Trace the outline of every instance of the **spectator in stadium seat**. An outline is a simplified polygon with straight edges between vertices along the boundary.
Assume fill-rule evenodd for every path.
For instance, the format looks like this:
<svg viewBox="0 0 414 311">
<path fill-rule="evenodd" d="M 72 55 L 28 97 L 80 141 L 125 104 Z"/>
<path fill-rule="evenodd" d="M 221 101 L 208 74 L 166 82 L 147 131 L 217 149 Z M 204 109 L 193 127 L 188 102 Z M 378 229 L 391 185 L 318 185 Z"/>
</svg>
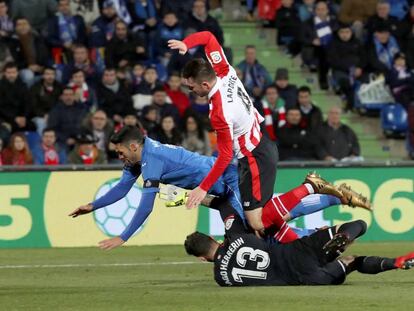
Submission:
<svg viewBox="0 0 414 311">
<path fill-rule="evenodd" d="M 315 0 L 303 0 L 301 4 L 299 4 L 298 9 L 298 14 L 301 21 L 301 22 L 305 22 L 309 20 L 313 17 L 313 14 L 315 6 Z"/>
<path fill-rule="evenodd" d="M 391 34 L 400 42 L 404 35 L 404 31 L 403 24 L 396 17 L 390 16 L 390 5 L 389 0 L 379 0 L 376 9 L 376 14 L 370 17 L 367 22 L 365 27 L 367 30 L 369 37 L 372 37 L 376 31 L 378 27 L 380 27 L 385 23 L 388 27 Z"/>
<path fill-rule="evenodd" d="M 312 103 L 311 92 L 310 88 L 306 86 L 301 86 L 298 91 L 298 105 L 302 115 L 301 122 L 302 126 L 313 131 L 317 130 L 321 126 L 323 121 L 323 117 L 320 108 Z"/>
<path fill-rule="evenodd" d="M 105 153 L 97 148 L 95 144 L 97 141 L 95 136 L 90 132 L 85 130 L 76 136 L 76 145 L 74 149 L 70 153 L 68 156 L 68 162 L 72 164 L 81 164 L 88 165 L 99 164 L 103 164 L 107 163 L 107 161 Z"/>
<path fill-rule="evenodd" d="M 407 67 L 406 58 L 405 54 L 401 53 L 397 53 L 394 58 L 393 66 L 390 72 L 386 78 L 387 84 L 389 85 L 393 95 L 396 101 L 397 102 L 403 105 L 407 108 L 414 99 L 414 72 Z"/>
<path fill-rule="evenodd" d="M 297 104 L 297 100 L 298 92 L 296 85 L 290 84 L 289 83 L 289 74 L 287 69 L 285 68 L 278 68 L 276 72 L 275 79 L 275 84 L 277 88 L 279 95 L 285 102 L 286 107 L 292 107 L 296 105 Z"/>
<path fill-rule="evenodd" d="M 105 0 L 102 7 L 101 14 L 91 25 L 91 32 L 89 42 L 90 47 L 97 48 L 102 48 L 106 47 L 107 43 L 112 39 L 115 32 L 115 26 L 117 19 L 117 12 L 115 8 L 112 0 Z"/>
<path fill-rule="evenodd" d="M 190 28 L 196 30 L 197 32 L 202 31 L 210 31 L 214 35 L 221 46 L 225 45 L 224 44 L 224 40 L 223 31 L 218 22 L 215 18 L 208 14 L 208 11 L 206 6 L 206 2 L 202 0 L 195 0 L 193 3 L 192 11 L 187 20 L 184 26 L 186 29 Z"/>
<path fill-rule="evenodd" d="M 128 10 L 132 19 L 131 27 L 134 33 L 139 32 L 137 31 L 142 31 L 148 34 L 156 30 L 157 22 L 158 24 L 157 8 L 154 0 L 138 0 L 132 1 L 127 2 Z"/>
<path fill-rule="evenodd" d="M 211 156 L 212 153 L 208 133 L 204 128 L 203 123 L 194 112 L 189 112 L 184 115 L 183 121 L 183 137 L 182 146 L 188 150 L 204 155 Z"/>
<path fill-rule="evenodd" d="M 75 100 L 85 105 L 89 111 L 90 110 L 95 108 L 97 104 L 96 94 L 93 88 L 86 82 L 85 73 L 81 69 L 77 69 L 72 72 L 71 80 L 68 85 L 70 87 L 74 90 L 75 94 Z"/>
<path fill-rule="evenodd" d="M 111 40 L 109 41 L 105 50 L 105 62 L 108 67 L 131 67 L 135 62 L 148 60 L 147 52 L 144 41 L 136 38 L 131 34 L 128 31 L 127 25 L 121 21 L 117 21 L 115 27 L 115 33 Z"/>
<path fill-rule="evenodd" d="M 308 128 L 301 126 L 302 118 L 301 111 L 296 107 L 287 108 L 286 117 L 286 125 L 277 129 L 278 145 L 279 153 L 281 161 L 317 160 L 317 143 L 315 133 Z"/>
<path fill-rule="evenodd" d="M 60 96 L 62 92 L 62 86 L 56 80 L 56 70 L 52 67 L 45 67 L 42 77 L 42 80 L 38 82 L 32 86 L 29 92 L 29 97 L 31 101 L 31 110 L 32 120 L 36 125 L 39 135 L 42 135 L 43 130 L 46 126 L 48 115 L 50 111 L 58 102 Z"/>
<path fill-rule="evenodd" d="M 389 73 L 391 69 L 393 64 L 393 60 L 395 55 L 400 52 L 400 48 L 396 39 L 390 34 L 389 27 L 386 23 L 378 26 L 376 30 L 368 48 L 368 70 L 377 74 L 381 73 L 385 75 Z"/>
<path fill-rule="evenodd" d="M 33 164 L 33 157 L 28 144 L 26 138 L 24 134 L 19 132 L 20 133 L 15 133 L 11 136 L 9 144 L 7 148 L 2 151 L 2 159 L 3 165 L 14 165 L 18 166 L 23 165 L 29 165 Z"/>
<path fill-rule="evenodd" d="M 132 90 L 135 90 L 138 86 L 143 80 L 144 74 L 146 68 L 145 67 L 142 63 L 136 63 L 133 67 L 132 69 L 131 80 L 130 82 L 132 87 Z"/>
<path fill-rule="evenodd" d="M 85 23 L 82 17 L 78 15 L 72 15 L 69 0 L 59 0 L 58 5 L 58 11 L 55 16 L 49 19 L 48 26 L 48 36 L 47 38 L 50 46 L 56 48 L 61 48 L 68 56 L 74 44 L 79 44 L 86 45 L 87 41 L 87 36 Z"/>
<path fill-rule="evenodd" d="M 316 4 L 313 18 L 302 24 L 301 41 L 303 45 L 302 48 L 302 56 L 303 62 L 311 68 L 317 68 L 320 88 L 324 90 L 328 89 L 327 76 L 329 69 L 329 64 L 327 61 L 327 48 L 331 41 L 332 41 L 333 35 L 337 28 L 337 23 L 335 17 L 329 15 L 329 9 L 326 2 L 321 1 Z"/>
<path fill-rule="evenodd" d="M 236 66 L 242 71 L 243 75 L 242 81 L 244 86 L 249 94 L 255 98 L 260 98 L 266 86 L 270 85 L 273 82 L 268 72 L 264 66 L 257 61 L 256 48 L 254 45 L 247 45 L 245 48 L 245 59 Z"/>
<path fill-rule="evenodd" d="M 167 115 L 174 117 L 175 124 L 178 125 L 180 120 L 180 117 L 178 109 L 172 104 L 167 102 L 167 94 L 164 88 L 162 87 L 158 87 L 153 90 L 152 95 L 152 104 L 156 107 L 157 107 L 159 111 L 159 115 L 161 118 Z"/>
<path fill-rule="evenodd" d="M 4 40 L 0 39 L 0 80 L 3 76 L 4 67 L 7 63 L 14 62 L 14 59 L 11 52 L 9 45 L 6 40 Z"/>
<path fill-rule="evenodd" d="M 180 116 L 183 116 L 186 111 L 190 106 L 190 101 L 188 95 L 182 91 L 181 86 L 181 78 L 180 73 L 176 72 L 171 74 L 168 80 L 167 84 L 164 85 L 165 90 L 168 96 L 171 100 L 173 105 L 178 109 Z"/>
<path fill-rule="evenodd" d="M 293 43 L 299 39 L 299 35 L 301 26 L 301 22 L 296 8 L 294 5 L 294 0 L 281 0 L 282 5 L 276 14 L 276 21 L 277 37 L 276 41 L 279 46 L 287 46 L 290 53 L 295 55 L 297 53 L 293 47 Z"/>
<path fill-rule="evenodd" d="M 99 17 L 100 13 L 100 5 L 104 5 L 103 4 L 104 1 L 100 0 L 70 0 L 70 7 L 71 11 L 76 13 L 78 15 L 82 16 L 84 20 L 86 25 L 90 25 L 95 20 Z"/>
<path fill-rule="evenodd" d="M 375 14 L 376 7 L 378 0 L 366 0 L 362 1 L 358 0 L 342 0 L 339 12 L 339 21 L 343 23 L 351 24 L 354 34 L 362 43 L 364 39 L 364 25 L 367 21 L 369 17 Z"/>
<path fill-rule="evenodd" d="M 96 147 L 105 153 L 108 149 L 109 144 L 111 135 L 113 134 L 114 130 L 113 124 L 111 120 L 108 120 L 106 113 L 102 110 L 97 110 L 87 118 L 84 120 L 86 121 L 83 128 L 92 133 L 96 139 Z"/>
<path fill-rule="evenodd" d="M 56 142 L 56 134 L 54 130 L 50 128 L 45 128 L 42 133 L 42 137 L 41 141 L 35 146 L 33 150 L 34 164 L 41 165 L 51 165 L 66 164 L 67 157 L 65 151 L 61 148 L 59 146 Z"/>
<path fill-rule="evenodd" d="M 153 44 L 154 56 L 157 60 L 159 58 L 163 64 L 168 64 L 168 62 L 171 57 L 171 49 L 168 48 L 168 40 L 174 39 L 177 40 L 182 40 L 184 37 L 184 30 L 179 23 L 177 18 L 174 12 L 167 12 L 163 18 L 163 22 L 159 26 L 155 35 Z"/>
<path fill-rule="evenodd" d="M 276 85 L 271 85 L 265 89 L 263 98 L 262 98 L 260 103 L 259 112 L 264 116 L 265 120 L 264 124 L 268 135 L 271 140 L 276 141 L 276 135 L 275 135 L 277 128 L 284 126 L 286 123 L 286 116 L 285 103 L 283 99 L 279 97 L 278 91 Z"/>
<path fill-rule="evenodd" d="M 116 70 L 113 68 L 106 68 L 103 74 L 102 81 L 98 84 L 97 91 L 98 107 L 106 112 L 107 116 L 115 122 L 115 124 L 122 123 L 122 117 L 126 111 L 130 111 L 132 108 L 132 101 L 130 91 L 122 84 L 121 84 L 116 76 Z"/>
<path fill-rule="evenodd" d="M 48 22 L 48 18 L 52 16 L 56 12 L 57 8 L 57 0 L 13 0 L 11 3 L 11 10 L 13 19 L 19 17 L 24 16 L 38 33 L 41 33 L 46 30 Z"/>
<path fill-rule="evenodd" d="M 194 0 L 183 0 L 177 1 L 165 0 L 161 0 L 160 3 L 160 10 L 161 16 L 163 16 L 168 12 L 174 12 L 179 20 L 181 21 L 185 21 L 191 13 L 192 7 Z"/>
<path fill-rule="evenodd" d="M 169 115 L 164 115 L 161 119 L 159 125 L 153 132 L 149 134 L 150 137 L 160 142 L 160 143 L 180 146 L 182 143 L 182 136 L 177 127 L 173 116 Z"/>
<path fill-rule="evenodd" d="M 318 132 L 318 139 L 319 143 L 318 154 L 319 159 L 327 161 L 360 161 L 364 159 L 360 155 L 360 148 L 357 136 L 351 128 L 341 122 L 341 115 L 342 111 L 341 108 L 333 106 L 329 109 L 327 121 L 323 123 Z"/>
<path fill-rule="evenodd" d="M 34 124 L 28 119 L 30 110 L 30 102 L 28 96 L 28 90 L 24 83 L 19 79 L 17 65 L 14 63 L 9 63 L 5 65 L 3 78 L 0 82 L 0 120 L 7 124 L 11 128 L 13 132 L 20 131 L 30 131 L 35 130 Z"/>
<path fill-rule="evenodd" d="M 162 87 L 162 83 L 158 80 L 158 74 L 156 69 L 155 66 L 150 66 L 145 69 L 143 77 L 144 79 L 133 89 L 133 93 L 135 94 L 139 94 L 148 95 L 152 94 L 153 90 L 157 88 Z"/>
<path fill-rule="evenodd" d="M 158 112 L 159 112 L 158 108 L 153 105 L 150 105 L 143 108 L 142 113 L 141 122 L 144 128 L 147 132 L 147 133 L 151 133 L 155 130 L 158 125 L 159 116 Z"/>
<path fill-rule="evenodd" d="M 12 20 L 9 16 L 8 13 L 8 6 L 5 0 L 0 0 L 0 40 L 9 39 L 12 35 L 14 31 L 14 24 Z"/>
<path fill-rule="evenodd" d="M 353 108 L 354 102 L 354 93 L 352 80 L 362 79 L 367 62 L 365 48 L 359 40 L 354 36 L 350 25 L 341 23 L 337 32 L 328 48 L 327 59 L 332 70 L 332 75 L 337 88 L 346 98 L 346 109 L 348 110 Z"/>
<path fill-rule="evenodd" d="M 136 113 L 135 109 L 133 109 L 130 111 L 125 113 L 123 120 L 123 126 L 135 126 L 142 129 L 144 132 L 145 130 L 142 124 L 139 120 Z"/>
<path fill-rule="evenodd" d="M 89 52 L 85 45 L 73 45 L 73 60 L 68 63 L 68 64 L 63 66 L 62 78 L 62 82 L 67 85 L 74 71 L 81 70 L 83 71 L 85 75 L 86 81 L 91 87 L 95 87 L 100 79 L 102 73 L 99 67 L 94 63 L 92 61 L 89 56 Z"/>
<path fill-rule="evenodd" d="M 56 133 L 58 143 L 66 150 L 72 149 L 75 144 L 75 138 L 80 132 L 82 121 L 87 114 L 87 109 L 85 105 L 75 101 L 75 94 L 72 88 L 66 86 L 63 90 L 59 103 L 52 108 L 48 117 L 48 127 L 54 129 Z"/>
<path fill-rule="evenodd" d="M 40 80 L 43 69 L 49 58 L 49 52 L 42 37 L 33 29 L 26 18 L 17 18 L 15 23 L 16 35 L 10 43 L 11 50 L 14 58 L 20 70 L 20 76 L 24 83 L 29 87 L 37 80 Z"/>
</svg>

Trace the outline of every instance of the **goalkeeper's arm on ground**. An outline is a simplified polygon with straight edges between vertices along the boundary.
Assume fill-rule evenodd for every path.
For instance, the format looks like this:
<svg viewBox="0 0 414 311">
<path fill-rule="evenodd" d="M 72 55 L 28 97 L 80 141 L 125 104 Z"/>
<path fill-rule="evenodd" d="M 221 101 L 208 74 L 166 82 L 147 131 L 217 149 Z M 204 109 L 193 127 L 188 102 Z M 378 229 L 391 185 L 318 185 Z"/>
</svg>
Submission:
<svg viewBox="0 0 414 311">
<path fill-rule="evenodd" d="M 127 195 L 130 190 L 136 181 L 138 176 L 133 175 L 131 171 L 124 169 L 120 181 L 111 189 L 104 195 L 91 203 L 94 210 L 110 205 L 118 201 Z"/>
</svg>

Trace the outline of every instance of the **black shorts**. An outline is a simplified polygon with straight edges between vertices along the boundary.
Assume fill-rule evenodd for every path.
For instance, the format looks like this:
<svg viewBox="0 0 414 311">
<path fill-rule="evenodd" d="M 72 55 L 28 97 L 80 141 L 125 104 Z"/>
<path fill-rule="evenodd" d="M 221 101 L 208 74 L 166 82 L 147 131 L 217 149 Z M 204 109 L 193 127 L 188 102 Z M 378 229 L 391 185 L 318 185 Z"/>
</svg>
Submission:
<svg viewBox="0 0 414 311">
<path fill-rule="evenodd" d="M 320 230 L 309 236 L 299 240 L 304 252 L 301 260 L 308 262 L 303 266 L 307 266 L 306 270 L 302 272 L 301 280 L 303 285 L 335 285 L 343 283 L 346 277 L 346 267 L 335 257 L 328 258 L 323 250 L 323 246 L 336 234 L 336 227 L 331 227 L 323 230 Z"/>
<path fill-rule="evenodd" d="M 239 183 L 239 188 L 241 195 L 243 207 L 244 210 L 253 210 L 257 208 L 262 207 L 273 197 L 278 157 L 278 151 L 275 143 L 265 136 L 263 136 L 258 146 L 252 151 L 250 155 L 240 159 L 238 163 Z"/>
<path fill-rule="evenodd" d="M 327 229 L 318 231 L 311 235 L 294 241 L 290 243 L 277 245 L 273 248 L 271 248 L 272 252 L 271 257 L 274 261 L 275 268 L 275 273 L 289 285 L 333 285 L 340 284 L 345 280 L 346 274 L 344 265 L 335 258 L 328 258 L 324 252 L 323 247 L 335 234 L 335 226 Z"/>
</svg>

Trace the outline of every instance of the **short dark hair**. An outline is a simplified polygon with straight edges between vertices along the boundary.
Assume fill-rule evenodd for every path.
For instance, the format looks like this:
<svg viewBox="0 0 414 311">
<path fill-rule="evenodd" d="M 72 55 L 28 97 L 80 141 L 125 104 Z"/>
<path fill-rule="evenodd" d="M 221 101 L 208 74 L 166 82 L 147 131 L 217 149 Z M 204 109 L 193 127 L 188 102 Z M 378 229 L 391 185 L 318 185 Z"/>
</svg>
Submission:
<svg viewBox="0 0 414 311">
<path fill-rule="evenodd" d="M 72 78 L 75 74 L 82 73 L 86 78 L 86 74 L 85 73 L 82 69 L 76 68 L 71 72 L 71 76 Z"/>
<path fill-rule="evenodd" d="M 160 86 L 156 86 L 152 91 L 151 94 L 152 92 L 152 96 L 153 95 L 158 92 L 161 92 L 166 93 L 166 89 L 165 91 L 164 87 Z"/>
<path fill-rule="evenodd" d="M 269 84 L 266 88 L 265 86 L 264 93 L 265 95 L 266 93 L 269 89 L 273 89 L 276 90 L 277 93 L 279 93 L 278 89 L 277 89 L 276 85 L 272 84 L 270 86 Z"/>
<path fill-rule="evenodd" d="M 256 49 L 256 46 L 251 44 L 245 46 L 245 50 L 250 49 Z"/>
<path fill-rule="evenodd" d="M 9 62 L 5 64 L 3 70 L 4 72 L 8 69 L 16 68 L 18 71 L 18 67 L 16 63 L 14 62 Z"/>
<path fill-rule="evenodd" d="M 116 72 L 116 68 L 112 67 L 106 67 L 104 70 L 104 72 L 108 72 L 112 71 Z"/>
<path fill-rule="evenodd" d="M 211 246 L 213 242 L 212 238 L 204 234 L 197 231 L 187 236 L 185 241 L 184 244 L 187 254 L 196 256 L 197 257 L 203 256 L 207 256 L 210 250 Z"/>
<path fill-rule="evenodd" d="M 62 94 L 66 91 L 69 90 L 73 93 L 75 92 L 73 88 L 68 85 L 67 85 L 63 87 L 62 91 L 61 95 Z"/>
<path fill-rule="evenodd" d="M 301 86 L 298 91 L 298 93 L 307 93 L 312 94 L 311 89 L 307 86 Z"/>
<path fill-rule="evenodd" d="M 54 132 L 56 136 L 56 132 L 53 128 L 49 127 L 47 127 L 42 130 L 42 135 L 46 133 L 47 132 Z M 1 3 L 1 0 L 0 1 Z"/>
<path fill-rule="evenodd" d="M 56 72 L 56 68 L 52 66 L 46 66 L 43 71 L 43 73 L 47 70 L 51 71 Z"/>
<path fill-rule="evenodd" d="M 138 144 L 142 144 L 144 140 L 144 137 L 141 131 L 138 127 L 134 126 L 124 126 L 123 128 L 116 133 L 112 135 L 111 139 L 109 140 L 114 144 L 123 144 L 125 145 L 132 141 L 134 141 L 138 143 Z"/>
<path fill-rule="evenodd" d="M 185 79 L 187 79 L 191 78 L 200 83 L 204 81 L 210 81 L 214 80 L 216 76 L 213 68 L 209 62 L 199 58 L 190 61 L 185 65 L 183 70 L 182 75 Z"/>
</svg>

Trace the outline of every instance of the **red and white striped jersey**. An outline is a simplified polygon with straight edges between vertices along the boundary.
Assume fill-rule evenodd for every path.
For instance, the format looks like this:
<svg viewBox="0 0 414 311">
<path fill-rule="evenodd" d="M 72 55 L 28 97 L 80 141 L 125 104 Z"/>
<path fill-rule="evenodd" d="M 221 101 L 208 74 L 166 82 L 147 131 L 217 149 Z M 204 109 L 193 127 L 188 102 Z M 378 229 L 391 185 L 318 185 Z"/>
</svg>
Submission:
<svg viewBox="0 0 414 311">
<path fill-rule="evenodd" d="M 239 159 L 250 155 L 259 143 L 262 136 L 260 129 L 260 124 L 264 119 L 255 108 L 241 81 L 238 78 L 235 70 L 228 62 L 221 47 L 212 33 L 207 31 L 195 33 L 189 36 L 183 41 L 189 49 L 199 45 L 204 45 L 206 55 L 216 74 L 217 80 L 214 86 L 208 95 L 210 106 L 210 114 L 211 124 L 217 134 L 218 159 L 209 174 L 204 180 L 200 186 L 204 190 L 208 190 L 222 174 L 232 159 L 234 154 Z"/>
</svg>

